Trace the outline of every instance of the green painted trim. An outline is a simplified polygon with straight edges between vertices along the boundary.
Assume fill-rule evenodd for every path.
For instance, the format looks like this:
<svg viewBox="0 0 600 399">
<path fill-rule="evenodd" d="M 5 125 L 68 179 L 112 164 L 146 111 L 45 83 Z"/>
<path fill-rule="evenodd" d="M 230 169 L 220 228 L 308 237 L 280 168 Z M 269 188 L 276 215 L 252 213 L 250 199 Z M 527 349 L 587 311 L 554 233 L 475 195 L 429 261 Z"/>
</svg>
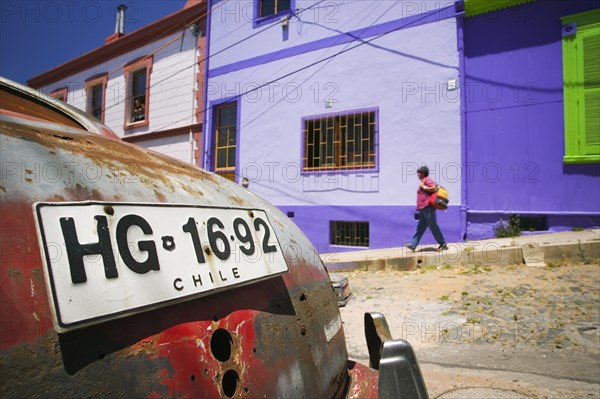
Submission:
<svg viewBox="0 0 600 399">
<path fill-rule="evenodd" d="M 471 17 L 495 11 L 505 8 L 511 7 L 535 1 L 536 0 L 465 0 L 465 13 L 466 17 Z"/>
<path fill-rule="evenodd" d="M 573 164 L 594 163 L 600 163 L 600 155 L 595 155 L 569 156 L 565 155 L 563 158 L 563 162 L 567 164 Z"/>
<path fill-rule="evenodd" d="M 574 22 L 580 25 L 600 24 L 600 9 L 596 9 L 589 11 L 570 15 L 561 17 L 561 21 L 563 25 L 572 23 Z"/>
</svg>

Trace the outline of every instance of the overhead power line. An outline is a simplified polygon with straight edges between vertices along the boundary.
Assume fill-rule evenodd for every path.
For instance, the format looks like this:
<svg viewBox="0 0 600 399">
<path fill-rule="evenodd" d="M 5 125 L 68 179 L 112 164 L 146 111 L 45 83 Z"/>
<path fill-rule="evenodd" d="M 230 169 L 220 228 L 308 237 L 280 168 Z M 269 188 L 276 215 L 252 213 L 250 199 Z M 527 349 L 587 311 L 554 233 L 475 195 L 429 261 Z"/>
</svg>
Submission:
<svg viewBox="0 0 600 399">
<path fill-rule="evenodd" d="M 395 32 L 424 19 L 436 14 L 443 12 L 445 10 L 438 10 L 434 13 L 423 16 L 421 16 L 417 19 L 409 22 L 405 24 L 386 32 L 380 34 L 370 39 L 366 40 L 356 39 L 361 41 L 352 47 L 346 46 L 341 50 L 329 56 L 320 59 L 304 66 L 282 75 L 274 79 L 252 88 L 244 92 L 231 97 L 231 101 L 237 99 L 268 86 L 278 81 L 315 66 L 333 59 L 343 54 L 351 51 L 363 45 L 368 44 L 389 34 Z M 189 115 L 187 117 L 173 122 L 153 131 L 153 132 L 157 132 L 189 118 Z M 209 106 L 203 109 L 200 113 L 204 114 L 213 107 Z"/>
</svg>

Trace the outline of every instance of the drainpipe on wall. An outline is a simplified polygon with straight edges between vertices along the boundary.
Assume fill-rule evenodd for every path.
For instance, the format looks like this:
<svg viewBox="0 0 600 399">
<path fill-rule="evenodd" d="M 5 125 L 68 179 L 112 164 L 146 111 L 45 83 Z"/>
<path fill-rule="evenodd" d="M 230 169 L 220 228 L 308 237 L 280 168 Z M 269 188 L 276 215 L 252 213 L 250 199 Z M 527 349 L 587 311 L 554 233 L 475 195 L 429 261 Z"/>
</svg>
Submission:
<svg viewBox="0 0 600 399">
<path fill-rule="evenodd" d="M 190 152 L 190 163 L 195 166 L 195 159 L 194 155 L 195 151 L 195 143 L 194 138 L 193 127 L 196 121 L 196 91 L 197 75 L 198 53 L 198 39 L 200 32 L 199 24 L 195 23 L 190 26 L 190 30 L 194 38 L 194 54 L 193 59 L 194 64 L 192 78 L 192 110 L 189 134 Z"/>
<path fill-rule="evenodd" d="M 207 156 L 209 150 L 207 145 L 208 141 L 207 136 L 208 136 L 207 131 L 208 115 L 209 111 L 207 90 L 208 92 L 209 70 L 210 57 L 211 30 L 212 0 L 207 0 L 207 12 L 205 28 L 206 32 L 205 36 L 206 40 L 204 61 L 205 67 L 203 94 L 203 111 L 202 134 L 203 145 L 202 148 L 201 167 L 209 170 Z"/>
<path fill-rule="evenodd" d="M 464 1 L 460 0 L 455 3 L 457 26 L 457 44 L 459 56 L 459 78 L 461 126 L 461 167 L 462 171 L 460 217 L 461 229 L 460 236 L 463 240 L 467 239 L 468 194 L 467 157 L 467 130 L 466 109 L 467 105 L 466 86 L 465 54 L 464 43 Z"/>
</svg>

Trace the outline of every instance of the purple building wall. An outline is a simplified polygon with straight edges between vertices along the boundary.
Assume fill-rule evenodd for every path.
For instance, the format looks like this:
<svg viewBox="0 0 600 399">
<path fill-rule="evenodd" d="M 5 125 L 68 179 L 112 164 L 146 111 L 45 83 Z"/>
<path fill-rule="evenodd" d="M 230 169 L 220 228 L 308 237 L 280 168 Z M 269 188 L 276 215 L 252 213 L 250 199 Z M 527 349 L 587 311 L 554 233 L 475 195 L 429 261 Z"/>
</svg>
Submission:
<svg viewBox="0 0 600 399">
<path fill-rule="evenodd" d="M 465 185 L 468 210 L 467 239 L 491 238 L 501 216 L 505 221 L 509 213 L 525 216 L 546 216 L 548 230 L 564 230 L 577 226 L 588 227 L 600 225 L 600 164 L 567 165 L 563 163 L 564 146 L 563 90 L 561 17 L 597 8 L 598 1 L 538 1 L 524 5 L 465 19 L 464 83 L 466 152 L 463 179 Z"/>
<path fill-rule="evenodd" d="M 235 172 L 239 180 L 245 177 L 250 181 L 248 190 L 268 200 L 290 215 L 320 252 L 366 249 L 364 241 L 358 248 L 349 241 L 331 240 L 332 222 L 368 222 L 369 248 L 399 247 L 408 243 L 417 226 L 415 218 L 418 181 L 416 171 L 423 162 L 430 167 L 432 178 L 448 190 L 452 207 L 446 212 L 438 212 L 438 221 L 449 243 L 462 238 L 461 208 L 461 161 L 460 90 L 455 89 L 460 69 L 456 40 L 456 9 L 453 1 L 431 2 L 362 0 L 324 3 L 323 8 L 317 0 L 297 0 L 298 14 L 282 25 L 277 18 L 272 25 L 256 28 L 252 19 L 257 1 L 236 0 L 225 2 L 212 0 L 208 37 L 210 52 L 207 69 L 206 104 L 212 106 L 228 99 L 237 103 L 236 147 Z M 355 168 L 314 171 L 304 167 L 305 138 L 303 121 L 328 115 L 353 114 L 370 110 L 377 114 L 374 141 L 375 166 L 362 165 Z M 216 119 L 207 111 L 204 126 L 205 167 L 212 168 Z M 420 244 L 434 244 L 433 236 L 428 231 Z"/>
</svg>

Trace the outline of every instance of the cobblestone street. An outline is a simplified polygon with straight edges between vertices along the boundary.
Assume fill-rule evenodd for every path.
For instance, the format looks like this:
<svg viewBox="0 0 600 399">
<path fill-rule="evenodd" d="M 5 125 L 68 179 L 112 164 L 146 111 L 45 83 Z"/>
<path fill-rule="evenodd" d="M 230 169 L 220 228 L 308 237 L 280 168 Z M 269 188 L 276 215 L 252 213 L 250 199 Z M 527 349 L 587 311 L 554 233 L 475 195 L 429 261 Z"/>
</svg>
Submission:
<svg viewBox="0 0 600 399">
<path fill-rule="evenodd" d="M 467 389 L 487 387 L 511 394 L 506 398 L 566 398 L 581 397 L 600 398 L 600 329 L 600 269 L 597 264 L 579 265 L 551 264 L 543 268 L 523 266 L 491 267 L 476 265 L 465 267 L 429 267 L 410 272 L 381 271 L 377 272 L 352 271 L 343 273 L 349 278 L 354 298 L 341 310 L 350 357 L 368 364 L 368 356 L 363 333 L 363 314 L 367 311 L 378 311 L 386 315 L 393 337 L 407 339 L 415 348 L 431 397 L 450 398 L 451 393 L 459 389 L 465 390 L 463 397 L 468 397 Z"/>
</svg>

